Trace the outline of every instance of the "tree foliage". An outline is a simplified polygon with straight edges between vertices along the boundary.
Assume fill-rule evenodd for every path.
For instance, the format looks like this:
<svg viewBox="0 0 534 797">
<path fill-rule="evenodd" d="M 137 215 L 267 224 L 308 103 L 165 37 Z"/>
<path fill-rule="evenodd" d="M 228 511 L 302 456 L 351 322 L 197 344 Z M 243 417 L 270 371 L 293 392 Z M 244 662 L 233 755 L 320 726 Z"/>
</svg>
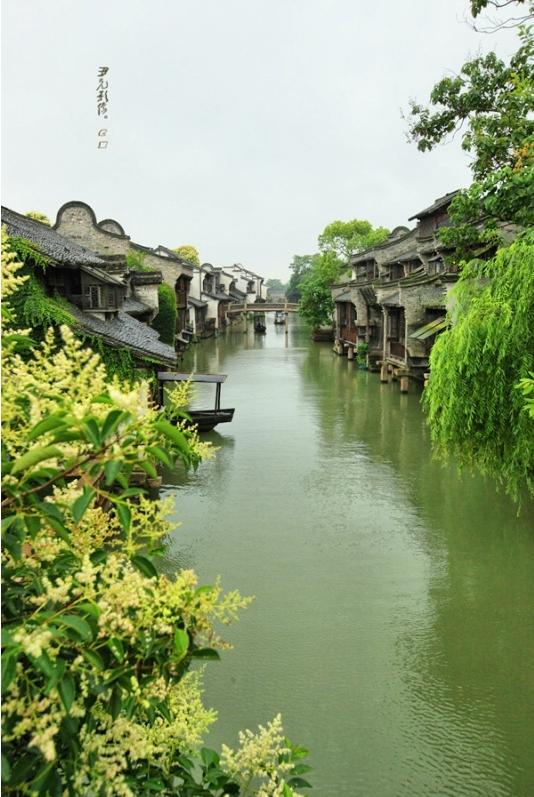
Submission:
<svg viewBox="0 0 534 797">
<path fill-rule="evenodd" d="M 186 260 L 195 266 L 200 268 L 200 259 L 198 251 L 193 245 L 188 244 L 175 247 L 172 251 L 174 252 L 180 257 Z"/>
<path fill-rule="evenodd" d="M 312 255 L 295 255 L 289 267 L 291 272 L 290 280 L 287 287 L 286 296 L 287 300 L 291 302 L 296 302 L 300 301 L 301 293 L 301 284 L 306 274 L 311 270 L 314 256 Z"/>
<path fill-rule="evenodd" d="M 152 323 L 153 328 L 157 330 L 162 341 L 170 345 L 174 345 L 175 341 L 177 316 L 177 310 L 176 293 L 165 283 L 161 283 L 158 288 L 158 297 L 159 309 L 157 314 Z"/>
<path fill-rule="evenodd" d="M 441 234 L 447 246 L 456 248 L 459 258 L 465 257 L 467 252 L 477 244 L 500 243 L 499 222 L 506 221 L 522 226 L 534 224 L 534 45 L 530 28 L 520 28 L 520 47 L 507 64 L 493 52 L 478 57 L 464 64 L 458 76 L 445 78 L 436 84 L 430 95 L 430 107 L 424 107 L 415 102 L 411 102 L 409 138 L 423 151 L 430 150 L 460 130 L 462 148 L 470 154 L 474 183 L 454 199 L 449 210 L 453 225 Z"/>
<path fill-rule="evenodd" d="M 424 403 L 427 410 L 434 444 L 443 457 L 454 457 L 461 465 L 478 468 L 482 473 L 492 476 L 513 496 L 517 497 L 523 485 L 534 495 L 534 431 L 532 422 L 525 410 L 523 397 L 516 384 L 527 379 L 534 369 L 534 236 L 532 232 L 502 250 L 490 262 L 474 261 L 465 266 L 454 292 L 456 302 L 452 316 L 453 326 L 438 337 L 430 356 L 431 378 L 424 394 Z"/>
<path fill-rule="evenodd" d="M 374 228 L 367 220 L 354 219 L 346 222 L 337 220 L 328 224 L 320 235 L 318 240 L 320 251 L 324 253 L 331 252 L 339 259 L 347 264 L 352 256 L 366 249 L 381 243 L 389 236 L 389 230 L 383 227 Z"/>
<path fill-rule="evenodd" d="M 30 218 L 37 221 L 42 223 L 48 226 L 51 226 L 51 223 L 47 215 L 39 211 L 31 210 L 26 213 L 25 215 Z"/>
<path fill-rule="evenodd" d="M 177 460 L 193 468 L 210 452 L 191 428 L 170 423 L 165 411 L 151 405 L 147 383 L 130 385 L 117 379 L 110 382 L 99 357 L 83 347 L 68 327 L 61 328 L 61 345 L 52 331 L 23 360 L 18 351 L 33 344 L 14 324 L 14 312 L 7 303 L 3 307 L 2 583 L 3 587 L 2 670 L 3 729 L 2 780 L 6 795 L 105 795 L 109 797 L 133 797 L 140 794 L 179 795 L 281 794 L 289 797 L 298 784 L 299 760 L 307 752 L 284 740 L 279 716 L 257 734 L 244 734 L 237 752 L 224 747 L 221 755 L 202 747 L 203 736 L 216 714 L 202 704 L 202 672 L 190 670 L 191 662 L 219 659 L 218 650 L 229 646 L 219 637 L 219 626 L 234 620 L 249 601 L 235 592 L 223 594 L 219 583 L 199 585 L 194 571 L 183 570 L 172 579 L 158 572 L 154 558 L 171 527 L 165 518 L 168 510 L 160 501 L 149 501 L 140 488 L 130 487 L 130 476 L 138 469 L 155 478 L 158 461 L 171 468 Z M 5 240 L 2 257 L 3 291 L 11 296 L 26 280 Z"/>
<path fill-rule="evenodd" d="M 282 295 L 286 293 L 287 287 L 280 279 L 276 278 L 269 278 L 265 284 L 267 289 L 269 293 L 280 294 Z"/>
<path fill-rule="evenodd" d="M 300 299 L 299 314 L 314 328 L 331 323 L 334 306 L 331 293 L 331 286 L 338 280 L 344 265 L 336 256 L 333 251 L 327 251 L 322 254 L 313 255 L 311 268 L 307 271 L 300 285 L 301 298 Z"/>
<path fill-rule="evenodd" d="M 151 269 L 145 265 L 145 255 L 142 251 L 130 249 L 126 256 L 126 264 L 129 269 L 133 271 L 144 272 L 150 271 Z"/>
</svg>

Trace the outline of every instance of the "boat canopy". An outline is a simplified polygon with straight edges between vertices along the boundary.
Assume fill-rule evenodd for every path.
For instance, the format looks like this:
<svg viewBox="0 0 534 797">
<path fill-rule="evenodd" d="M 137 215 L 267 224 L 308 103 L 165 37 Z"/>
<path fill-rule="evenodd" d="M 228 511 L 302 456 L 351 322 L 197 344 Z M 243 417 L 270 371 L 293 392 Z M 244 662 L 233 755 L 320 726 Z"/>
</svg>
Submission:
<svg viewBox="0 0 534 797">
<path fill-rule="evenodd" d="M 218 384 L 223 383 L 226 379 L 228 375 L 222 374 L 187 373 L 172 372 L 158 372 L 157 377 L 159 381 L 186 381 L 206 383 L 213 383 Z"/>
</svg>

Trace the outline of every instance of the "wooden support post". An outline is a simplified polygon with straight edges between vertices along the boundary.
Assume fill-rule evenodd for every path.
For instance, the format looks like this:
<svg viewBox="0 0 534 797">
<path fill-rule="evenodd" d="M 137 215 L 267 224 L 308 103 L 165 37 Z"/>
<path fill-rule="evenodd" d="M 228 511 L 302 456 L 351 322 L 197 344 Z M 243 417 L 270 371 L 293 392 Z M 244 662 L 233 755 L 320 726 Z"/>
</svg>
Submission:
<svg viewBox="0 0 534 797">
<path fill-rule="evenodd" d="M 380 381 L 384 383 L 385 383 L 389 382 L 389 378 L 388 367 L 387 363 L 384 361 L 381 362 L 380 377 Z"/>
<path fill-rule="evenodd" d="M 354 347 L 349 345 L 348 347 L 347 356 L 349 361 L 355 360 L 354 359 Z"/>
<path fill-rule="evenodd" d="M 285 334 L 287 337 L 288 333 L 288 318 L 289 316 L 287 306 L 287 299 L 285 302 L 284 312 L 285 310 Z"/>
<path fill-rule="evenodd" d="M 409 389 L 409 376 L 406 374 L 404 374 L 400 376 L 400 392 L 403 393 L 407 393 Z"/>
</svg>

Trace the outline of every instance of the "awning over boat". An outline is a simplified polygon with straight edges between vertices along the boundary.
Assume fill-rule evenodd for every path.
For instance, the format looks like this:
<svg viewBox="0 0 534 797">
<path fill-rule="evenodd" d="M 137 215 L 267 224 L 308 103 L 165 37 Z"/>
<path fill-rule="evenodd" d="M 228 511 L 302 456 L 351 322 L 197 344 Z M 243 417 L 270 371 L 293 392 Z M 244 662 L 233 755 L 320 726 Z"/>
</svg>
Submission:
<svg viewBox="0 0 534 797">
<path fill-rule="evenodd" d="M 446 328 L 447 324 L 447 320 L 445 316 L 443 316 L 428 323 L 418 329 L 409 336 L 411 339 L 424 340 L 436 334 Z"/>
<path fill-rule="evenodd" d="M 166 372 L 158 372 L 157 376 L 159 381 L 185 381 L 211 383 L 221 383 L 225 381 L 228 375 L 222 374 L 188 373 L 164 371 Z"/>
</svg>

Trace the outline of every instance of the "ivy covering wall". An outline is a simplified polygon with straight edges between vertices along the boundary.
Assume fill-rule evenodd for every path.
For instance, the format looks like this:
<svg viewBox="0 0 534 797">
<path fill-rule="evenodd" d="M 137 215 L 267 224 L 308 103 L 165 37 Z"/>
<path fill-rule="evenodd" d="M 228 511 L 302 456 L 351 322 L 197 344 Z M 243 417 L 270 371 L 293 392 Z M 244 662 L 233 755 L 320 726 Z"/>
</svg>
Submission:
<svg viewBox="0 0 534 797">
<path fill-rule="evenodd" d="M 161 340 L 165 343 L 174 346 L 176 329 L 177 313 L 176 297 L 174 292 L 167 284 L 163 283 L 158 288 L 159 311 L 152 323 L 153 328 L 158 331 Z"/>
</svg>

